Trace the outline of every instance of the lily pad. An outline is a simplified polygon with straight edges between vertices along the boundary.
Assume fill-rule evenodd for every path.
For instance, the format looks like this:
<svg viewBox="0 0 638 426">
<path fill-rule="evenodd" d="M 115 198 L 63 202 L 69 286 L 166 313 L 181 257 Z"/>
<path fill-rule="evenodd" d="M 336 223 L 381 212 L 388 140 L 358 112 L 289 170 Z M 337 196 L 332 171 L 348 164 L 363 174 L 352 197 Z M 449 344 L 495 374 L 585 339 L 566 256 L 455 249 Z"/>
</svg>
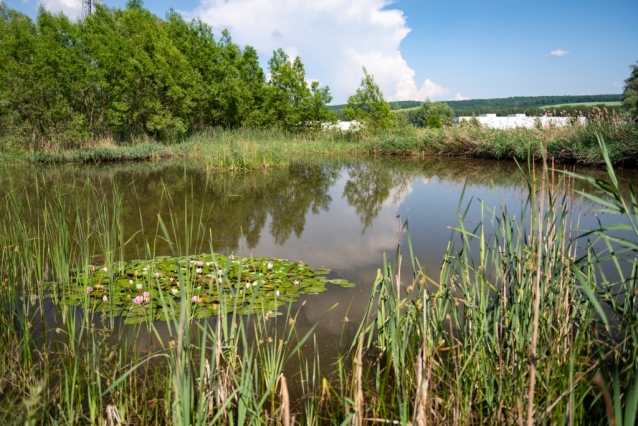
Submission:
<svg viewBox="0 0 638 426">
<path fill-rule="evenodd" d="M 326 292 L 325 284 L 329 282 L 345 287 L 351 287 L 355 285 L 343 279 L 328 280 L 325 276 L 330 271 L 325 268 L 315 270 L 302 262 L 264 257 L 244 257 L 201 254 L 196 256 L 172 258 L 164 256 L 149 260 L 132 260 L 128 262 L 117 262 L 110 265 L 88 265 L 73 272 L 71 284 L 65 288 L 61 298 L 67 305 L 78 306 L 110 316 L 122 316 L 126 324 L 138 324 L 146 321 L 173 319 L 180 311 L 180 303 L 189 303 L 190 315 L 196 318 L 205 318 L 219 313 L 262 314 L 275 315 L 280 307 L 297 299 L 300 295 Z"/>
</svg>

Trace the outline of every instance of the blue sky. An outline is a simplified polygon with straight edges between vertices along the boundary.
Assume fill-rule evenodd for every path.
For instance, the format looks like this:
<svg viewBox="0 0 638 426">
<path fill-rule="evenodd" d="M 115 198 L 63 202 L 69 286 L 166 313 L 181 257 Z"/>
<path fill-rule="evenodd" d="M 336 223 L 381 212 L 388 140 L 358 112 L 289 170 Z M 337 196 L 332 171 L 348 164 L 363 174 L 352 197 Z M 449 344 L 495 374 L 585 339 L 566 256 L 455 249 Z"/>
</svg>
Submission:
<svg viewBox="0 0 638 426">
<path fill-rule="evenodd" d="M 331 87 L 335 103 L 345 102 L 359 84 L 363 65 L 374 75 L 388 100 L 422 100 L 426 97 L 435 100 L 524 96 L 622 93 L 623 82 L 629 75 L 629 65 L 638 63 L 638 0 L 616 0 L 601 1 L 487 0 L 481 2 L 466 0 L 450 2 L 415 0 L 386 1 L 380 0 L 189 0 L 178 1 L 163 0 L 144 3 L 152 12 L 162 17 L 171 6 L 188 18 L 199 16 L 218 32 L 228 26 L 236 43 L 254 45 L 259 50 L 264 67 L 274 48 L 281 47 L 292 56 L 299 54 L 306 67 L 307 76 Z M 39 3 L 51 11 L 63 11 L 73 17 L 80 12 L 80 0 L 4 0 L 7 5 L 35 17 Z M 108 6 L 123 7 L 124 1 L 104 0 Z"/>
</svg>

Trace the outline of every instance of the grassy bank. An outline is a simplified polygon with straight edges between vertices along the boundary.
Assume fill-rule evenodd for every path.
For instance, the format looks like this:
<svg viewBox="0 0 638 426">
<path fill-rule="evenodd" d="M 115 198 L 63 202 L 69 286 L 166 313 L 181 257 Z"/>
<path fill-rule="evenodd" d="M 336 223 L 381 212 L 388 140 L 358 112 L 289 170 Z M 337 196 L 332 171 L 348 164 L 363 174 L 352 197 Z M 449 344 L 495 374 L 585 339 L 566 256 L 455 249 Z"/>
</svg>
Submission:
<svg viewBox="0 0 638 426">
<path fill-rule="evenodd" d="M 15 149 L 1 152 L 3 162 L 65 163 L 70 162 L 155 161 L 167 158 L 188 158 L 210 169 L 236 170 L 255 169 L 289 164 L 293 157 L 319 154 L 328 155 L 359 154 L 415 156 L 433 155 L 525 160 L 530 156 L 540 162 L 543 143 L 547 143 L 548 156 L 558 163 L 578 163 L 588 165 L 602 165 L 604 161 L 596 137 L 597 132 L 607 141 L 610 158 L 614 165 L 632 167 L 638 164 L 638 126 L 626 124 L 609 124 L 603 120 L 583 126 L 569 126 L 560 128 L 499 130 L 473 126 L 436 129 L 403 128 L 392 132 L 369 134 L 326 132 L 306 134 L 293 134 L 272 130 L 231 130 L 213 129 L 192 135 L 180 142 L 166 144 L 145 140 L 134 141 L 126 144 L 117 144 L 108 138 L 74 150 L 60 151 L 54 149 L 29 153 L 20 153 Z"/>
<path fill-rule="evenodd" d="M 369 151 L 377 154 L 457 156 L 475 158 L 514 159 L 524 162 L 530 156 L 536 161 L 541 161 L 543 145 L 546 142 L 548 157 L 559 163 L 578 163 L 588 165 L 601 165 L 605 163 L 597 139 L 596 133 L 601 135 L 607 143 L 610 159 L 614 165 L 635 166 L 638 162 L 638 126 L 622 124 L 594 123 L 584 126 L 568 126 L 560 128 L 530 129 L 521 128 L 504 130 L 490 129 L 478 126 L 456 127 L 419 131 L 415 137 L 394 137 L 390 135 L 369 140 L 367 147 Z"/>
<path fill-rule="evenodd" d="M 635 255 L 638 225 L 636 197 L 624 201 L 610 167 L 610 183 L 590 182 L 606 195 L 605 208 L 624 216 L 629 242 L 602 228 L 589 236 L 602 244 L 588 244 L 579 234 L 572 177 L 556 178 L 547 167 L 527 178 L 528 196 L 520 211 L 484 210 L 484 222 L 465 228 L 465 201 L 459 201 L 459 220 L 439 271 L 424 271 L 415 257 L 383 261 L 371 295 L 366 318 L 349 344 L 350 350 L 329 366 L 318 363 L 320 348 L 312 329 L 302 334 L 295 329 L 297 311 L 283 308 L 281 317 L 268 312 L 251 316 L 223 315 L 223 302 L 215 321 L 198 321 L 192 303 L 171 304 L 159 287 L 153 296 L 174 315 L 166 324 L 171 339 L 158 339 L 158 322 L 145 322 L 133 331 L 119 326 L 116 318 L 95 315 L 87 295 L 80 310 L 66 303 L 75 274 L 122 260 L 126 244 L 122 228 L 123 200 L 117 187 L 107 194 L 85 182 L 68 182 L 85 196 L 68 198 L 65 183 L 45 191 L 36 184 L 37 202 L 26 203 L 9 176 L 2 182 L 5 193 L 0 204 L 0 388 L 0 423 L 5 424 L 309 424 L 572 424 L 606 424 L 612 415 L 616 424 L 633 425 L 638 401 L 638 265 Z M 177 257 L 194 243 L 214 257 L 208 234 L 193 216 L 184 224 L 170 220 L 145 235 L 146 243 L 139 250 L 148 260 L 156 258 L 155 240 L 169 241 Z M 411 276 L 401 276 L 401 262 L 412 264 Z M 189 286 L 181 286 L 182 300 L 190 300 Z M 399 244 L 411 246 L 409 231 Z"/>
</svg>

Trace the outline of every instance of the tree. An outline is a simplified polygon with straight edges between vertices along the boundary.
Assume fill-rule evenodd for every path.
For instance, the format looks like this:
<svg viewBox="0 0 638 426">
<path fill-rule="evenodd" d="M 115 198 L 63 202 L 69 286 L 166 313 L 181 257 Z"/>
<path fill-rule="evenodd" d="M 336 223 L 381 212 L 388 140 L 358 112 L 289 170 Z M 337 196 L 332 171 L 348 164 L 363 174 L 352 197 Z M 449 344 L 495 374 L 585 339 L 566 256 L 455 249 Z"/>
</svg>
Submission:
<svg viewBox="0 0 638 426">
<path fill-rule="evenodd" d="M 441 120 L 438 115 L 433 114 L 428 117 L 428 127 L 435 129 L 433 128 L 439 129 L 443 127 Z"/>
<path fill-rule="evenodd" d="M 270 76 L 269 85 L 270 87 L 268 99 L 268 111 L 272 125 L 287 130 L 297 130 L 302 124 L 304 118 L 303 113 L 305 102 L 310 96 L 310 92 L 306 83 L 304 66 L 299 57 L 297 57 L 292 61 L 281 48 L 273 52 L 273 57 L 268 61 Z"/>
<path fill-rule="evenodd" d="M 267 113 L 270 120 L 269 124 L 290 131 L 300 131 L 320 128 L 322 122 L 332 121 L 333 114 L 328 110 L 327 105 L 332 99 L 329 88 L 320 88 L 319 83 L 315 81 L 309 86 L 306 80 L 304 66 L 298 56 L 292 61 L 281 48 L 273 52 L 273 56 L 269 62 L 270 79 L 268 83 L 269 89 L 267 104 Z"/>
<path fill-rule="evenodd" d="M 413 114 L 410 121 L 412 121 L 417 127 L 434 127 L 439 128 L 443 126 L 450 126 L 453 124 L 454 116 L 454 111 L 449 107 L 447 103 L 441 102 L 432 102 L 427 98 Z"/>
<path fill-rule="evenodd" d="M 632 121 L 638 121 L 638 63 L 635 65 L 631 65 L 632 72 L 629 78 L 625 80 L 625 85 L 622 100 L 623 109 L 628 112 Z"/>
<path fill-rule="evenodd" d="M 348 120 L 355 120 L 360 122 L 368 129 L 372 131 L 385 130 L 392 128 L 396 118 L 392 113 L 390 106 L 384 99 L 383 94 L 377 84 L 376 84 L 372 75 L 368 73 L 365 67 L 363 67 L 364 76 L 356 93 L 348 98 L 347 105 L 343 108 L 345 115 Z"/>
</svg>

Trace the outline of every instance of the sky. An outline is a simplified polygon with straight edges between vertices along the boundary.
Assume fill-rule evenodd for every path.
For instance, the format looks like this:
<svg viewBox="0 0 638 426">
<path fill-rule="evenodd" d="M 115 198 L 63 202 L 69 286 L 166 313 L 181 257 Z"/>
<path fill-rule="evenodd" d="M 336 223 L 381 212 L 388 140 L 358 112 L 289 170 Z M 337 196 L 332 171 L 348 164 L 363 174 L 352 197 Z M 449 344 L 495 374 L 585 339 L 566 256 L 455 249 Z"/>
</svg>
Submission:
<svg viewBox="0 0 638 426">
<path fill-rule="evenodd" d="M 171 7 L 188 19 L 198 17 L 212 26 L 217 35 L 226 27 L 237 44 L 255 46 L 265 69 L 274 49 L 282 48 L 291 56 L 299 55 L 305 66 L 307 80 L 315 80 L 330 87 L 334 104 L 344 103 L 360 84 L 364 66 L 372 74 L 388 100 L 448 100 L 497 98 L 521 96 L 569 95 L 622 93 L 624 81 L 630 74 L 629 66 L 638 62 L 638 0 L 562 0 L 558 1 L 538 0 L 459 0 L 453 1 L 409 0 L 159 0 L 143 4 L 156 15 L 162 18 Z M 81 13 L 81 0 L 3 0 L 6 5 L 35 18 L 39 4 L 49 11 L 61 11 L 76 19 Z M 108 7 L 124 7 L 125 0 L 103 0 Z"/>
</svg>

